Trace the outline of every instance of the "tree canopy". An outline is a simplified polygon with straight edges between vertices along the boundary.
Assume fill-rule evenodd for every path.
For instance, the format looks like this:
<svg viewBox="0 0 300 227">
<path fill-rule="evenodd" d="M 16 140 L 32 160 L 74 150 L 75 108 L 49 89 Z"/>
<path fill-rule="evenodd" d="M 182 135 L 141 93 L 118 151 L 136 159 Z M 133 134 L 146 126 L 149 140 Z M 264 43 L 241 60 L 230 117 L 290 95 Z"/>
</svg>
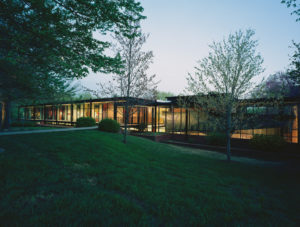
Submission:
<svg viewBox="0 0 300 227">
<path fill-rule="evenodd" d="M 291 78 L 296 84 L 298 87 L 299 89 L 300 85 L 300 43 L 297 43 L 293 42 L 293 46 L 295 47 L 295 51 L 291 57 L 291 61 L 290 68 L 288 71 L 289 74 Z"/>
<path fill-rule="evenodd" d="M 199 61 L 195 69 L 195 75 L 189 74 L 187 78 L 188 86 L 186 90 L 189 94 L 193 94 L 191 101 L 203 111 L 206 112 L 208 117 L 212 116 L 212 121 L 216 128 L 226 133 L 227 141 L 227 156 L 230 161 L 230 135 L 234 129 L 235 124 L 232 115 L 233 111 L 237 112 L 240 98 L 244 97 L 254 86 L 253 78 L 259 75 L 263 70 L 262 64 L 264 60 L 256 50 L 258 44 L 257 40 L 253 40 L 254 31 L 249 29 L 244 32 L 240 30 L 228 36 L 229 37 L 220 42 L 214 42 L 210 46 L 210 51 L 208 56 Z"/>
<path fill-rule="evenodd" d="M 50 97 L 55 92 L 65 90 L 69 81 L 74 78 L 81 78 L 89 74 L 89 70 L 96 72 L 116 72 L 120 70 L 120 57 L 107 55 L 105 51 L 110 46 L 109 42 L 100 40 L 95 38 L 95 32 L 105 36 L 107 32 L 114 32 L 118 29 L 126 30 L 133 21 L 138 21 L 144 18 L 141 14 L 143 9 L 139 3 L 132 0 L 87 0 L 83 1 L 67 0 L 1 0 L 0 5 L 0 100 L 7 102 L 28 98 Z"/>
</svg>

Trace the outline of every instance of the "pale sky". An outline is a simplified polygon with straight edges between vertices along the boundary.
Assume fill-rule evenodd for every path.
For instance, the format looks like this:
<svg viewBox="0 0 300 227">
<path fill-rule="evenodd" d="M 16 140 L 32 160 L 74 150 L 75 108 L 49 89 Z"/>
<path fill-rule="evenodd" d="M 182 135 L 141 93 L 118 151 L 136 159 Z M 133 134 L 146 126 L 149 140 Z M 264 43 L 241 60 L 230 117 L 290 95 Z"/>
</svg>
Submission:
<svg viewBox="0 0 300 227">
<path fill-rule="evenodd" d="M 300 43 L 300 22 L 296 22 L 296 16 L 290 14 L 292 10 L 281 4 L 281 0 L 180 0 L 141 0 L 141 3 L 144 8 L 144 14 L 148 18 L 142 22 L 143 32 L 151 34 L 143 50 L 152 50 L 154 54 L 154 62 L 150 67 L 149 74 L 156 74 L 157 78 L 160 82 L 158 88 L 162 91 L 169 91 L 175 94 L 181 93 L 186 86 L 186 77 L 188 72 L 192 73 L 197 61 L 208 55 L 209 50 L 208 45 L 215 41 L 220 41 L 225 37 L 239 29 L 245 29 L 250 28 L 256 30 L 255 39 L 257 39 L 259 44 L 258 49 L 264 59 L 264 65 L 265 71 L 261 76 L 267 76 L 276 72 L 284 70 L 288 67 L 289 61 L 289 56 L 294 52 L 290 47 L 293 40 Z M 79 81 L 82 85 L 94 89 L 97 82 L 104 80 L 110 76 L 99 73 L 93 74 Z"/>
</svg>

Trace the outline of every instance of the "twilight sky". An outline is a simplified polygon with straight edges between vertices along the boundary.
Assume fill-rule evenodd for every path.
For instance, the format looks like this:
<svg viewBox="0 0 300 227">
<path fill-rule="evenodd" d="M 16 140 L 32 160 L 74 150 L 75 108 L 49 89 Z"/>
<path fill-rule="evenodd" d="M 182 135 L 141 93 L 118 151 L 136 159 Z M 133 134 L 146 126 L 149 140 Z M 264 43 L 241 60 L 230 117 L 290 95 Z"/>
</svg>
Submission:
<svg viewBox="0 0 300 227">
<path fill-rule="evenodd" d="M 151 34 L 143 50 L 152 50 L 154 54 L 154 63 L 150 66 L 149 74 L 156 74 L 160 83 L 158 87 L 160 91 L 169 91 L 175 94 L 181 93 L 186 85 L 186 76 L 188 72 L 192 73 L 197 61 L 208 55 L 209 50 L 208 45 L 214 41 L 218 41 L 239 29 L 245 29 L 250 28 L 256 30 L 255 38 L 259 43 L 258 50 L 264 59 L 264 64 L 265 72 L 260 76 L 267 76 L 281 70 L 285 70 L 289 63 L 289 56 L 294 52 L 290 47 L 293 40 L 300 43 L 300 22 L 296 22 L 296 16 L 290 15 L 291 9 L 280 3 L 280 0 L 186 0 L 141 0 L 141 3 L 144 8 L 144 14 L 148 18 L 142 22 L 143 32 Z M 105 80 L 109 75 L 99 74 L 92 74 L 79 81 L 82 85 L 94 89 L 97 82 Z"/>
</svg>

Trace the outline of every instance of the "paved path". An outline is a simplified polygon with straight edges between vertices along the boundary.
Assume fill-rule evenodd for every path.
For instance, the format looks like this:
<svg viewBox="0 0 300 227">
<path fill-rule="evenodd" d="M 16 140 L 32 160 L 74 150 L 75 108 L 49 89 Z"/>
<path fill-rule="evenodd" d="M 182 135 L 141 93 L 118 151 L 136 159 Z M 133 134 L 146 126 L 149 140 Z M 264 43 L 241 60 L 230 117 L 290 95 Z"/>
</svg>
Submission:
<svg viewBox="0 0 300 227">
<path fill-rule="evenodd" d="M 72 128 L 68 128 L 52 129 L 36 130 L 24 131 L 20 131 L 4 132 L 0 132 L 0 136 L 12 135 L 27 134 L 45 133 L 53 132 L 70 131 L 87 130 L 97 129 L 97 126 L 92 126 L 94 127 L 88 127 Z"/>
</svg>

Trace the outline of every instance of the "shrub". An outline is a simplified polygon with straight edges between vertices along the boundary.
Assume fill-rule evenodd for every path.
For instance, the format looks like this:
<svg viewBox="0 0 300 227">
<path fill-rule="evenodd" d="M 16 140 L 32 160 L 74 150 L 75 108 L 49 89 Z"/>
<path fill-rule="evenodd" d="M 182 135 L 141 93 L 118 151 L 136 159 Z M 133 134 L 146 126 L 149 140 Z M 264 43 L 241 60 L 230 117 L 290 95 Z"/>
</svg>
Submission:
<svg viewBox="0 0 300 227">
<path fill-rule="evenodd" d="M 77 119 L 76 123 L 76 127 L 84 127 L 95 126 L 96 124 L 95 119 L 90 117 L 81 117 Z"/>
<path fill-rule="evenodd" d="M 226 134 L 217 132 L 212 132 L 214 133 L 210 133 L 206 136 L 206 140 L 207 144 L 212 145 L 225 145 L 226 143 Z"/>
<path fill-rule="evenodd" d="M 265 151 L 280 151 L 286 146 L 287 142 L 281 136 L 275 135 L 257 135 L 256 133 L 250 141 L 250 146 L 255 149 Z"/>
<path fill-rule="evenodd" d="M 38 126 L 37 122 L 31 121 L 15 121 L 11 123 L 10 126 L 13 127 L 34 127 Z"/>
<path fill-rule="evenodd" d="M 98 129 L 101 131 L 117 133 L 120 131 L 120 125 L 116 120 L 110 119 L 103 119 L 99 124 Z"/>
<path fill-rule="evenodd" d="M 143 123 L 142 124 L 138 124 L 136 127 L 136 129 L 140 132 L 144 132 L 147 127 L 147 125 Z"/>
</svg>

